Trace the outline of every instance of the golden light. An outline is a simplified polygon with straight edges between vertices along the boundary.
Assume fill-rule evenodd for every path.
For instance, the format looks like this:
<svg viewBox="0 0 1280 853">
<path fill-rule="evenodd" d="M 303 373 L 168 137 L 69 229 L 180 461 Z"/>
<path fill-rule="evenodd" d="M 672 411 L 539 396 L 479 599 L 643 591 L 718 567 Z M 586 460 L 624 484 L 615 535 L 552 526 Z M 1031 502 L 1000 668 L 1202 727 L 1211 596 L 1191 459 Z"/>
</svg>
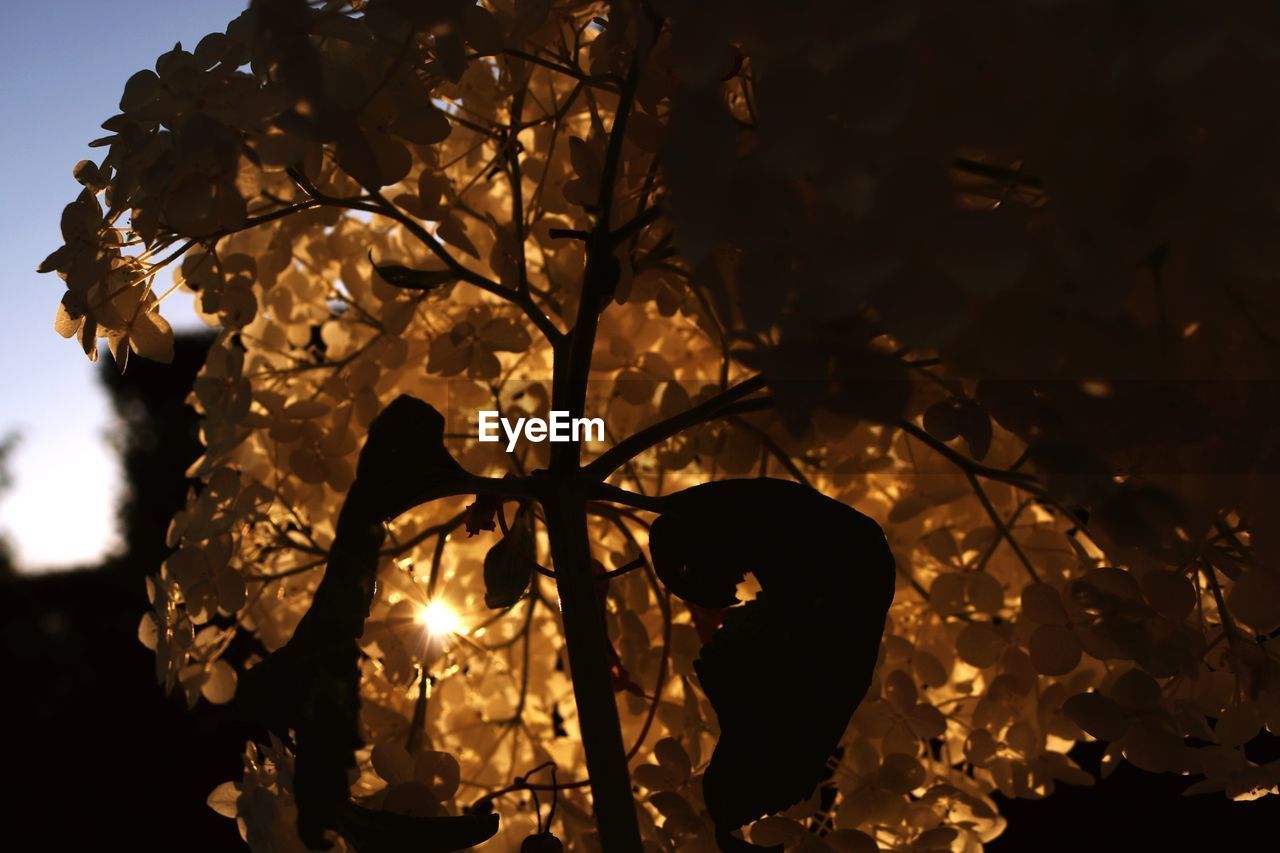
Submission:
<svg viewBox="0 0 1280 853">
<path fill-rule="evenodd" d="M 417 610 L 415 618 L 418 623 L 425 626 L 432 636 L 442 636 L 462 632 L 462 624 L 458 614 L 442 601 L 435 600 Z"/>
</svg>

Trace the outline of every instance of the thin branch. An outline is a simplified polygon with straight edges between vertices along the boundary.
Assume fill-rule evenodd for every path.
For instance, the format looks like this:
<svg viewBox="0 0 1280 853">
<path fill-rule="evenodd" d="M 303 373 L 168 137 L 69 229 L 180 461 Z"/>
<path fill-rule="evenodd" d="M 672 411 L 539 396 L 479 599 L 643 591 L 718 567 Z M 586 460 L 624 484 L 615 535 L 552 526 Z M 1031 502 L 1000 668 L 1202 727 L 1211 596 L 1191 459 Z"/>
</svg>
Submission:
<svg viewBox="0 0 1280 853">
<path fill-rule="evenodd" d="M 791 476 L 799 483 L 814 488 L 812 483 L 795 462 L 767 432 L 759 427 L 735 415 L 729 417 L 729 421 L 736 426 L 751 433 L 758 439 L 765 450 L 780 462 Z"/>
<path fill-rule="evenodd" d="M 1042 582 L 1031 562 L 1013 536 L 1009 528 L 986 494 L 975 473 L 964 471 L 965 475 L 992 523 L 1013 550 L 1034 582 L 1038 583 Z"/>
<path fill-rule="evenodd" d="M 518 49 L 508 48 L 504 52 L 508 55 L 557 72 L 580 82 L 581 84 L 614 92 L 619 92 L 618 82 L 614 74 L 607 77 L 592 76 L 574 67 L 554 62 Z"/>
<path fill-rule="evenodd" d="M 593 500 L 619 504 L 653 512 L 662 512 L 666 506 L 666 498 L 659 496 L 642 495 L 607 483 L 591 483 L 589 490 L 589 497 Z"/>
<path fill-rule="evenodd" d="M 534 304 L 530 295 L 511 290 L 465 266 L 452 255 L 439 240 L 419 223 L 398 208 L 376 189 L 364 187 L 376 204 L 363 204 L 321 193 L 299 170 L 290 169 L 289 174 L 317 203 L 378 214 L 392 219 L 400 224 L 421 242 L 461 280 L 520 307 L 528 319 L 553 343 L 563 336 L 551 320 Z"/>
<path fill-rule="evenodd" d="M 525 214 L 522 187 L 522 174 L 519 159 L 519 134 L 522 128 L 522 117 L 525 98 L 528 88 L 527 78 L 524 86 L 520 87 L 512 100 L 511 109 L 511 127 L 504 146 L 506 156 L 507 172 L 512 194 L 512 220 L 517 248 L 518 290 L 523 295 L 528 296 L 530 288 L 525 255 Z"/>
<path fill-rule="evenodd" d="M 640 233 L 646 227 L 659 219 L 662 212 L 658 206 L 654 205 L 646 209 L 624 224 L 618 227 L 611 235 L 615 245 L 621 244 L 632 236 Z"/>
<path fill-rule="evenodd" d="M 897 424 L 902 430 L 931 448 L 958 466 L 966 473 L 1011 484 L 1038 497 L 1044 497 L 1044 492 L 1039 488 L 1034 476 L 1017 472 L 989 467 L 964 456 L 945 443 L 937 439 L 910 421 L 902 420 Z"/>
<path fill-rule="evenodd" d="M 325 558 L 307 563 L 290 569 L 274 573 L 249 575 L 245 576 L 245 583 L 270 582 L 283 579 L 301 574 L 323 566 L 328 562 L 327 555 Z"/>
<path fill-rule="evenodd" d="M 620 92 L 601 173 L 599 194 L 595 208 L 596 221 L 587 244 L 587 258 L 575 320 L 565 345 L 555 347 L 552 398 L 553 407 L 569 413 L 570 417 L 580 417 L 583 413 L 592 354 L 600 315 L 617 285 L 619 269 L 610 235 L 610 219 L 624 136 L 640 75 L 641 56 L 635 55 L 632 59 L 626 80 Z M 580 464 L 581 443 L 553 445 L 551 463 L 553 469 L 575 468 Z"/>
<path fill-rule="evenodd" d="M 1219 613 L 1219 618 L 1226 636 L 1229 651 L 1234 663 L 1235 687 L 1237 702 L 1243 699 L 1240 677 L 1243 670 L 1243 659 L 1237 644 L 1238 630 L 1228 609 L 1214 568 L 1210 565 L 1201 568 L 1209 581 Z"/>
<path fill-rule="evenodd" d="M 410 755 L 415 755 L 421 751 L 425 730 L 426 715 L 430 686 L 433 680 L 428 674 L 425 664 L 420 665 L 419 684 L 419 690 L 409 728 L 406 747 Z"/>
<path fill-rule="evenodd" d="M 701 403 L 635 433 L 610 449 L 582 469 L 587 478 L 603 480 L 629 460 L 659 443 L 689 428 L 723 414 L 727 407 L 743 398 L 764 388 L 765 382 L 763 375 L 756 375 Z"/>
</svg>

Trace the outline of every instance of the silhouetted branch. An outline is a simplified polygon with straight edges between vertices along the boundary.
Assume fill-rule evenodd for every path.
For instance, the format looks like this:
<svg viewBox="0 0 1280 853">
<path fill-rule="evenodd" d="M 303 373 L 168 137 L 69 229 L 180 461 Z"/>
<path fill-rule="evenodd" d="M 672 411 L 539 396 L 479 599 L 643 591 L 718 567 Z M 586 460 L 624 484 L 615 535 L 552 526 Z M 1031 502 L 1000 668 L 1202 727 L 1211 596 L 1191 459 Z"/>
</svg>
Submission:
<svg viewBox="0 0 1280 853">
<path fill-rule="evenodd" d="M 988 516 L 1000 535 L 1011 547 L 1034 582 L 1040 584 L 1041 580 L 1031 562 L 1013 536 L 1010 530 L 990 500 L 975 474 L 966 470 L 965 475 Z"/>
<path fill-rule="evenodd" d="M 793 458 L 782 449 L 773 438 L 762 429 L 735 415 L 729 417 L 730 423 L 753 434 L 761 443 L 767 452 L 777 459 L 796 481 L 812 488 L 813 484 L 795 462 Z"/>
<path fill-rule="evenodd" d="M 592 76 L 574 67 L 552 61 L 518 49 L 508 48 L 504 52 L 509 55 L 556 72 L 576 80 L 583 84 L 608 91 L 615 92 L 619 91 L 619 82 L 615 75 L 601 76 Z"/>
<path fill-rule="evenodd" d="M 553 343 L 563 335 L 534 302 L 529 293 L 514 291 L 466 267 L 454 257 L 434 235 L 388 200 L 376 189 L 365 187 L 374 204 L 359 203 L 327 195 L 321 192 L 297 169 L 290 169 L 289 174 L 310 197 L 318 203 L 377 214 L 390 218 L 399 223 L 429 249 L 459 279 L 520 307 L 527 318 Z"/>
<path fill-rule="evenodd" d="M 913 423 L 904 419 L 899 421 L 897 426 L 910 435 L 928 446 L 968 473 L 990 479 L 1008 483 L 1041 498 L 1044 494 L 1034 476 L 1014 471 L 994 468 L 984 465 L 966 457 Z"/>
<path fill-rule="evenodd" d="M 643 229 L 657 220 L 661 215 L 661 211 L 656 205 L 648 208 L 637 215 L 632 219 L 612 232 L 612 238 L 615 245 L 625 242 L 630 237 L 640 233 Z"/>
<path fill-rule="evenodd" d="M 584 467 L 584 474 L 589 478 L 601 480 L 606 478 L 625 462 L 657 444 L 691 427 L 727 413 L 730 405 L 766 387 L 763 375 L 756 375 L 699 404 L 639 431 L 621 442 Z M 735 413 L 744 411 L 740 407 Z"/>
</svg>

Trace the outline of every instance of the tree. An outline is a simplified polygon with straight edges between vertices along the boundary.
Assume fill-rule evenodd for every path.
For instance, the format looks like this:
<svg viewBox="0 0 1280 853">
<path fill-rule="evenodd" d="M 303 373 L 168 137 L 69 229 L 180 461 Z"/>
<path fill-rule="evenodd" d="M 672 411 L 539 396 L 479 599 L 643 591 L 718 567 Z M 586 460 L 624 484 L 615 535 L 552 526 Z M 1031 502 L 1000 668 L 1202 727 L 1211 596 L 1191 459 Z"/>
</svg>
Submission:
<svg viewBox="0 0 1280 853">
<path fill-rule="evenodd" d="M 1262 4 L 943 3 L 773 6 L 723 2 L 326 2 L 258 0 L 223 33 L 168 53 L 129 80 L 100 162 L 75 167 L 85 191 L 63 214 L 64 245 L 41 265 L 67 281 L 56 327 L 93 357 L 105 337 L 117 361 L 169 358 L 172 338 L 152 285 L 168 265 L 221 331 L 193 388 L 206 451 L 191 473 L 205 484 L 177 517 L 141 630 L 167 688 L 228 702 L 241 675 L 220 654 L 246 631 L 270 653 L 243 674 L 239 701 L 276 735 L 247 751 L 245 776 L 210 797 L 258 850 L 338 843 L 359 849 L 457 849 L 499 832 L 495 849 L 706 848 L 774 845 L 834 850 L 979 848 L 1003 827 L 987 793 L 1036 798 L 1091 779 L 1066 754 L 1078 740 L 1108 741 L 1107 761 L 1201 777 L 1189 790 L 1248 799 L 1277 791 L 1280 766 L 1250 758 L 1280 722 L 1275 417 L 1277 120 L 1254 106 L 1275 88 L 1278 24 Z M 473 424 L 482 407 L 519 417 L 602 414 L 612 446 L 477 443 Z"/>
<path fill-rule="evenodd" d="M 126 373 L 103 364 L 100 374 L 118 421 L 118 432 L 112 432 L 121 457 L 122 479 L 126 488 L 119 515 L 119 528 L 124 550 L 110 560 L 137 578 L 154 573 L 171 551 L 166 545 L 166 532 L 173 515 L 184 506 L 188 491 L 196 484 L 186 478 L 185 470 L 201 456 L 198 421 L 185 399 L 212 343 L 213 334 L 178 334 L 174 341 L 174 358 L 168 365 L 140 360 Z"/>
<path fill-rule="evenodd" d="M 13 733 L 7 754 L 12 764 L 27 768 L 26 781 L 9 808 L 41 828 L 42 844 L 52 849 L 92 849 L 105 837 L 127 838 L 136 850 L 166 849 L 180 836 L 184 851 L 225 851 L 237 842 L 237 828 L 205 806 L 208 791 L 240 770 L 239 750 L 256 729 L 238 719 L 234 706 L 205 703 L 190 709 L 182 697 L 155 690 L 154 656 L 137 644 L 138 619 L 146 577 L 158 571 L 166 556 L 165 533 L 172 516 L 184 506 L 191 485 L 183 472 L 201 455 L 196 412 L 184 403 L 196 373 L 203 365 L 212 334 L 178 334 L 171 365 L 137 360 L 124 375 L 105 362 L 97 373 L 117 417 L 108 432 L 120 454 L 123 491 L 119 524 L 121 548 L 98 564 L 57 571 L 21 571 L 0 578 L 0 646 L 6 671 L 24 673 L 22 696 L 6 705 L 6 726 Z M 81 798 L 70 821 L 65 806 L 46 795 L 63 784 L 63 767 L 79 767 L 79 784 L 95 795 Z M 255 645 L 247 632 L 223 656 L 241 665 Z M 145 819 L 140 821 L 138 791 L 146 789 Z M 75 535 L 76 517 L 64 519 L 66 534 Z M 68 496 L 68 505 L 80 507 L 83 496 Z"/>
</svg>

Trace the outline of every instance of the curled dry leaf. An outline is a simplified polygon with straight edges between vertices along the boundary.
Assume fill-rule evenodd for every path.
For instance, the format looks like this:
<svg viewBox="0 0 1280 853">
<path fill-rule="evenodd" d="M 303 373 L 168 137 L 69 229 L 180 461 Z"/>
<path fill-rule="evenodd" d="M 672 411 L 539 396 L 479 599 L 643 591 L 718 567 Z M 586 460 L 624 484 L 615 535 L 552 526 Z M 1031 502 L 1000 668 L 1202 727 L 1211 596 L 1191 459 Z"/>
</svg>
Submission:
<svg viewBox="0 0 1280 853">
<path fill-rule="evenodd" d="M 705 484 L 671 495 L 651 530 L 650 547 L 658 577 L 676 596 L 703 607 L 727 608 L 723 625 L 703 647 L 695 665 L 700 683 L 718 716 L 721 735 L 702 782 L 706 806 L 722 835 L 762 815 L 783 810 L 806 798 L 826 773 L 825 765 L 869 685 L 894 584 L 894 561 L 878 524 L 847 506 L 797 483 L 762 478 Z M 736 589 L 748 571 L 758 579 L 762 592 L 751 602 L 737 606 Z M 828 668 L 837 660 L 842 671 L 834 676 Z"/>
</svg>

